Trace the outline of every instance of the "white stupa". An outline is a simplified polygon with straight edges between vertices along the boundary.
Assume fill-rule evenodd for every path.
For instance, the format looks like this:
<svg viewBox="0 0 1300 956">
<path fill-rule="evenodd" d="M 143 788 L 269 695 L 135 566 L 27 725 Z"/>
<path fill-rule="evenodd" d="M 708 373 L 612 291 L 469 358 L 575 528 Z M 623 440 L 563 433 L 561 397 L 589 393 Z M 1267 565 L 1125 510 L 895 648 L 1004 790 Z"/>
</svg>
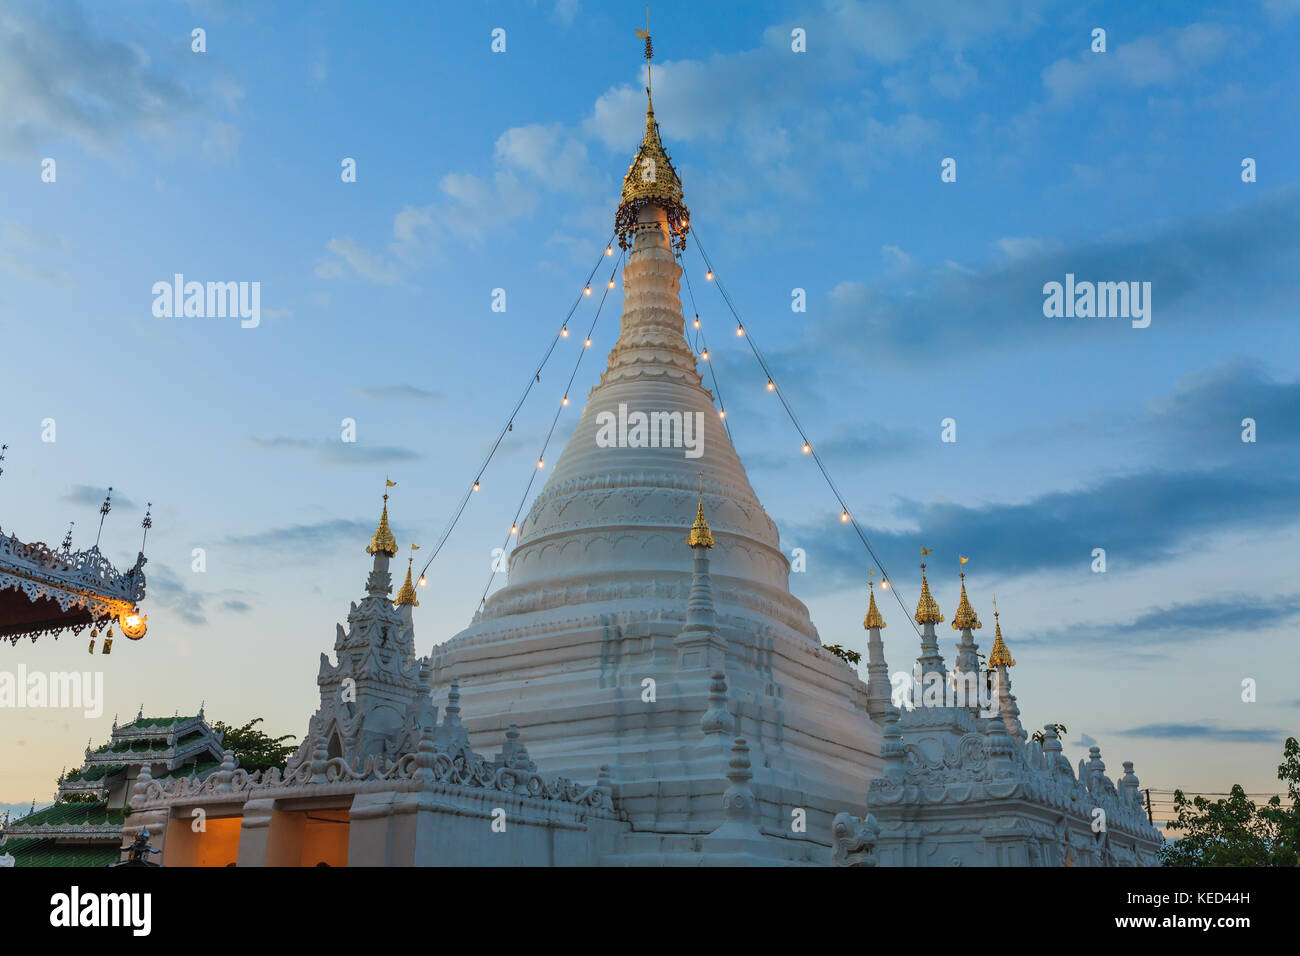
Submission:
<svg viewBox="0 0 1300 956">
<path fill-rule="evenodd" d="M 723 823 L 723 773 L 734 735 L 747 738 L 755 785 L 761 784 L 760 827 L 770 837 L 805 843 L 808 833 L 826 834 L 834 814 L 860 805 L 865 786 L 880 768 L 880 730 L 868 717 L 867 688 L 849 666 L 824 649 L 805 606 L 789 592 L 790 567 L 775 525 L 753 491 L 686 340 L 679 292 L 681 271 L 673 251 L 690 229 L 680 181 L 662 145 L 652 105 L 647 107 L 645 137 L 624 181 L 617 225 L 629 258 L 622 274 L 625 295 L 620 334 L 570 440 L 519 529 L 505 587 L 492 594 L 466 630 L 433 649 L 433 697 L 444 700 L 452 680 L 458 679 L 471 740 L 485 746 L 517 723 L 533 757 L 549 770 L 585 779 L 610 766 L 618 800 L 638 833 L 707 834 Z M 687 535 L 699 513 L 716 545 L 687 548 Z M 637 412 L 652 425 L 638 434 Z"/>
<path fill-rule="evenodd" d="M 868 585 L 866 682 L 823 645 L 804 605 L 788 591 L 789 562 L 729 440 L 685 337 L 676 258 L 690 227 L 683 193 L 649 106 L 643 141 L 626 176 L 615 226 L 628 257 L 621 333 L 572 437 L 519 530 L 506 586 L 491 596 L 466 630 L 417 659 L 411 558 L 396 595 L 389 563 L 399 552 L 384 496 L 364 594 L 336 629 L 333 657 L 319 655 L 320 704 L 286 767 L 247 771 L 228 749 L 216 774 L 155 780 L 145 765 L 132 787 L 122 836 L 151 844 L 163 866 L 486 866 L 835 864 L 844 866 L 1151 865 L 1160 844 L 1131 762 L 1113 782 L 1095 745 L 1076 775 L 1061 753 L 1059 723 L 1028 735 L 1010 684 L 1011 657 L 999 623 L 986 667 L 972 633 L 982 627 L 963 585 L 952 627 L 962 633 L 952 671 L 944 663 L 934 626 L 944 620 L 922 568 L 916 683 L 929 689 L 894 708 L 881 631 L 887 626 Z M 208 824 L 198 833 L 191 822 L 200 806 Z M 958 701 L 959 681 L 974 693 Z"/>
</svg>

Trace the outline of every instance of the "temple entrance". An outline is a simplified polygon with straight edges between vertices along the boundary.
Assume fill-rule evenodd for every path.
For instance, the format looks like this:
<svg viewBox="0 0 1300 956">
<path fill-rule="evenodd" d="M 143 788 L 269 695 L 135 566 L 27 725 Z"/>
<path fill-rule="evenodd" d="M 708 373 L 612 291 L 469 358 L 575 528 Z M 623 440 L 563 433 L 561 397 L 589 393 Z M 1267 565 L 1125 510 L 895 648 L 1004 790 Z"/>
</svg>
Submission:
<svg viewBox="0 0 1300 956">
<path fill-rule="evenodd" d="M 165 844 L 165 866 L 224 867 L 236 862 L 241 831 L 241 817 L 207 817 L 203 822 L 201 832 L 194 832 L 195 820 L 188 815 L 172 817 L 169 821 Z"/>
<path fill-rule="evenodd" d="M 350 832 L 349 805 L 323 807 L 277 809 L 273 811 L 265 864 L 269 866 L 346 866 L 348 862 L 348 847 Z"/>
</svg>

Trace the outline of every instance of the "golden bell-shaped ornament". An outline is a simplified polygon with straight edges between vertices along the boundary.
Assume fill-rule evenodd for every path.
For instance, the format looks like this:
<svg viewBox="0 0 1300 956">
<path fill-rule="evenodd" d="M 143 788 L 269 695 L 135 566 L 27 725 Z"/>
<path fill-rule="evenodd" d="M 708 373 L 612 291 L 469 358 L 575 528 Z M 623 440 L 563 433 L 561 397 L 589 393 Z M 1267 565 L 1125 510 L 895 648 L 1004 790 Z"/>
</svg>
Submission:
<svg viewBox="0 0 1300 956">
<path fill-rule="evenodd" d="M 102 647 L 102 654 L 107 655 L 111 653 L 111 650 L 113 641 L 111 636 L 105 638 Z"/>
</svg>

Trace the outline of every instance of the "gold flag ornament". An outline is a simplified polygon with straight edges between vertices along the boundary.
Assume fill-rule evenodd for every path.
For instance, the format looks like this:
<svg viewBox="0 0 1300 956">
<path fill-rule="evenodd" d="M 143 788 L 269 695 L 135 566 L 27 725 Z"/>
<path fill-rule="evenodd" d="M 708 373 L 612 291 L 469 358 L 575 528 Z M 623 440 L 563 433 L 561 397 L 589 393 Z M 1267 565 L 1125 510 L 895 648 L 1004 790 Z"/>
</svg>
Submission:
<svg viewBox="0 0 1300 956">
<path fill-rule="evenodd" d="M 923 557 L 932 553 L 932 549 L 925 548 L 924 546 L 921 546 L 921 552 Z"/>
<path fill-rule="evenodd" d="M 636 35 L 638 38 L 645 39 L 649 37 L 649 33 L 648 30 L 638 30 L 636 31 Z"/>
<path fill-rule="evenodd" d="M 412 551 L 419 550 L 421 546 L 413 543 L 411 545 L 411 549 Z"/>
<path fill-rule="evenodd" d="M 391 480 L 386 477 L 386 487 L 395 487 L 397 483 Z"/>
<path fill-rule="evenodd" d="M 963 565 L 969 561 L 969 558 L 959 555 L 959 559 L 961 564 Z"/>
</svg>

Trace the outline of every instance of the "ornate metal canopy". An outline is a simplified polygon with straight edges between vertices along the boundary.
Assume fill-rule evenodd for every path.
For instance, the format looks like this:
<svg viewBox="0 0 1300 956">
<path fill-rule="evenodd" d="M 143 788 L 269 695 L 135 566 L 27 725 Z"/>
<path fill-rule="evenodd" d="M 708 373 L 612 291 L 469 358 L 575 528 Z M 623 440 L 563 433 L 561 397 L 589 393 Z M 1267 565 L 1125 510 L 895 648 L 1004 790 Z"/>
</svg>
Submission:
<svg viewBox="0 0 1300 956">
<path fill-rule="evenodd" d="M 15 643 L 24 635 L 33 639 L 42 634 L 57 634 L 66 629 L 78 634 L 87 627 L 117 623 L 127 637 L 134 640 L 144 637 L 148 620 L 137 608 L 145 593 L 144 565 L 147 560 L 141 552 L 132 568 L 120 573 L 95 545 L 88 550 L 72 552 L 70 548 L 52 549 L 42 542 L 25 543 L 0 531 L 0 638 Z"/>
</svg>

